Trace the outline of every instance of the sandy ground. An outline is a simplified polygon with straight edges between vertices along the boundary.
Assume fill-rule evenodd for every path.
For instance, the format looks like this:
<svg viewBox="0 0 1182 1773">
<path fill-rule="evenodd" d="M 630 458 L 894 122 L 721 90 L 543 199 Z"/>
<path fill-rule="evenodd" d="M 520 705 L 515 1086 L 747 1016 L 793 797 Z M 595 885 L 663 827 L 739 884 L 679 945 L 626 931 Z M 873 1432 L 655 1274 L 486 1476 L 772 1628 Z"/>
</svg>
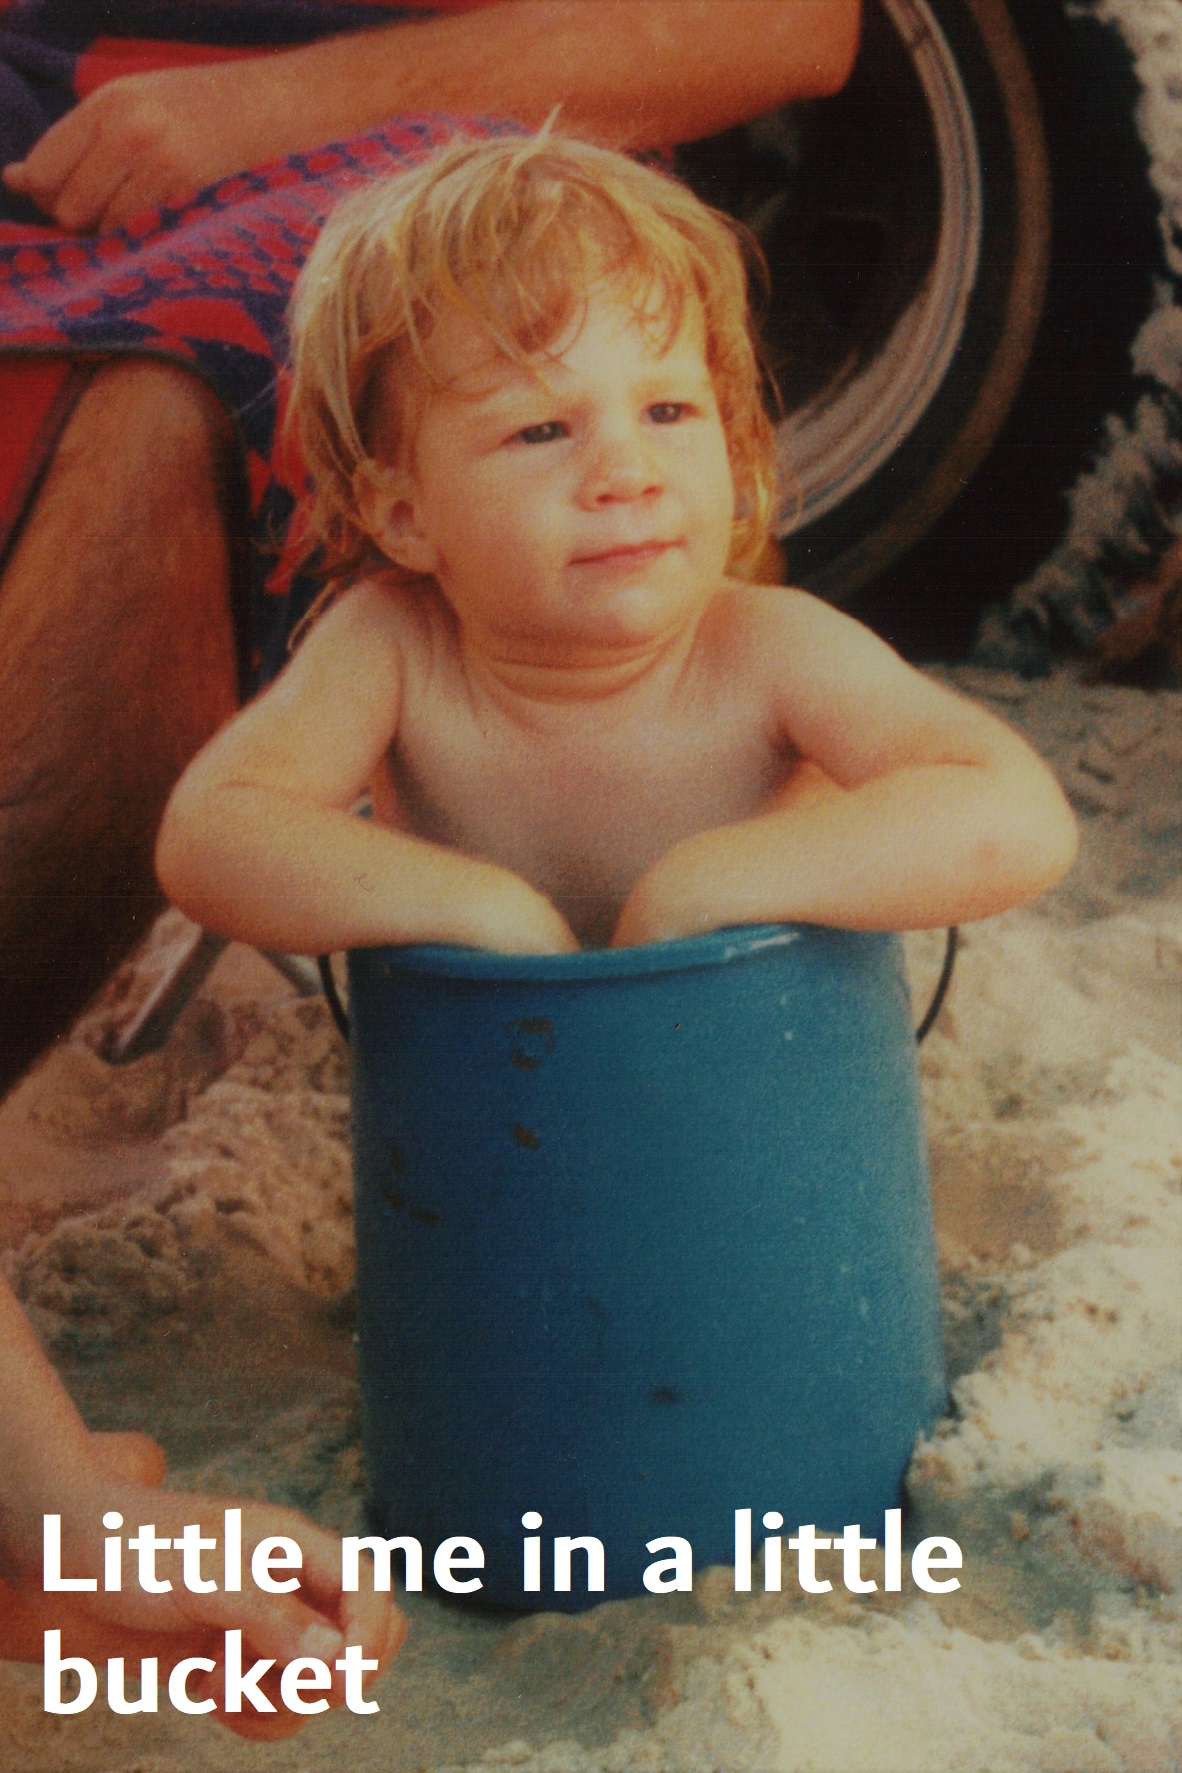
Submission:
<svg viewBox="0 0 1182 1773">
<path fill-rule="evenodd" d="M 1178 1226 L 1182 1171 L 1182 695 L 1087 687 L 1065 673 L 1038 685 L 964 669 L 947 675 L 1016 722 L 1057 766 L 1081 815 L 1084 854 L 1070 879 L 1043 903 L 967 931 L 951 998 L 922 1054 L 952 1385 L 949 1413 L 912 1461 L 907 1538 L 950 1533 L 966 1551 L 962 1590 L 946 1597 L 735 1596 L 726 1571 L 700 1574 L 693 1594 L 607 1605 L 579 1617 L 482 1615 L 411 1596 L 409 1644 L 378 1688 L 378 1716 L 336 1715 L 277 1748 L 249 1747 L 202 1718 L 42 1715 L 38 1671 L 0 1667 L 0 1767 L 7 1773 L 199 1773 L 259 1767 L 307 1773 L 341 1763 L 392 1773 L 509 1767 L 540 1773 L 1151 1773 L 1179 1766 L 1182 1707 L 1182 1245 Z M 338 1529 L 358 1530 L 364 1510 L 353 1379 L 347 1058 L 319 1001 L 298 999 L 258 957 L 231 949 L 159 1054 L 117 1071 L 94 1051 L 152 974 L 150 953 L 0 1111 L 0 1238 L 9 1272 L 95 1426 L 144 1426 L 166 1443 L 178 1483 L 288 1501 Z M 927 996 L 940 958 L 938 936 L 910 943 L 916 1001 Z"/>
</svg>

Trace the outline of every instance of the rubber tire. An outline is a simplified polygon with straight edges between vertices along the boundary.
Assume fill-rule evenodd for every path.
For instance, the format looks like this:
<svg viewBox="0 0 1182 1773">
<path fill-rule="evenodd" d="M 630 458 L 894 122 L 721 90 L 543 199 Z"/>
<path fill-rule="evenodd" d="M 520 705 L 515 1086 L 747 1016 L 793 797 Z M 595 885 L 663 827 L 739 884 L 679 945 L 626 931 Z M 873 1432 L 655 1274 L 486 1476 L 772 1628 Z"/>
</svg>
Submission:
<svg viewBox="0 0 1182 1773">
<path fill-rule="evenodd" d="M 1104 415 L 1128 409 L 1136 391 L 1127 347 L 1152 304 L 1154 279 L 1163 269 L 1158 209 L 1133 115 L 1139 88 L 1116 29 L 1087 16 L 1069 18 L 1054 0 L 931 0 L 961 69 L 980 130 L 990 251 L 981 256 L 989 278 L 974 295 L 956 368 L 901 452 L 865 492 L 790 544 L 790 576 L 840 600 L 913 658 L 957 658 L 969 649 L 982 607 L 1005 596 L 1053 547 L 1066 523 L 1066 494 L 1101 442 Z M 1024 375 L 1012 375 L 1036 285 L 1019 252 L 1005 250 L 1023 231 L 1023 172 L 1032 93 L 1041 122 L 1054 195 L 1049 277 Z M 1006 84 L 1001 63 L 987 52 L 984 25 L 998 32 L 1002 10 L 1009 13 L 1027 72 Z"/>
</svg>

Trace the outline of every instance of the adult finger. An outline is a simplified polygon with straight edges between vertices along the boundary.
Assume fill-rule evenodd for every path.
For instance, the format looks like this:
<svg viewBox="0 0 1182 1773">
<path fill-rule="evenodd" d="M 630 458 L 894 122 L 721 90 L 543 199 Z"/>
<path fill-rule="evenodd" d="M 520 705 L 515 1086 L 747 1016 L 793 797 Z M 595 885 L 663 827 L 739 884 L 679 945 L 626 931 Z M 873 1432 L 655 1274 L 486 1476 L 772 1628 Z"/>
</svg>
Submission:
<svg viewBox="0 0 1182 1773">
<path fill-rule="evenodd" d="M 158 1442 L 146 1434 L 127 1431 L 94 1431 L 92 1443 L 96 1461 L 105 1475 L 120 1482 L 155 1487 L 161 1483 L 166 1473 L 166 1457 Z"/>
<path fill-rule="evenodd" d="M 301 1588 L 306 1598 L 326 1612 L 337 1613 L 341 1593 L 342 1569 L 342 1542 L 338 1535 L 316 1525 L 305 1517 L 292 1513 L 290 1530 L 300 1545 L 302 1553 Z M 249 1513 L 244 1516 L 244 1532 L 277 1531 L 271 1523 L 275 1516 L 270 1514 L 266 1523 L 254 1520 Z"/>
<path fill-rule="evenodd" d="M 96 234 L 123 227 L 132 217 L 157 208 L 166 200 L 164 193 L 148 197 L 141 195 L 136 189 L 136 181 L 131 176 L 112 192 L 110 199 L 96 218 L 93 226 Z"/>
<path fill-rule="evenodd" d="M 98 129 L 98 118 L 90 105 L 85 101 L 54 124 L 42 135 L 23 161 L 13 163 L 5 169 L 5 181 L 9 187 L 29 197 L 46 211 L 51 211 L 57 195 L 78 163 L 90 149 Z"/>
<path fill-rule="evenodd" d="M 239 1713 L 225 1710 L 225 1661 L 219 1654 L 213 1673 L 206 1674 L 193 1684 L 194 1697 L 214 1697 L 219 1721 L 243 1739 L 262 1741 L 279 1740 L 297 1733 L 312 1714 L 292 1713 L 283 1702 L 281 1686 L 283 1664 L 279 1662 L 259 1678 L 256 1689 L 276 1708 L 273 1712 L 260 1711 L 246 1698 Z M 348 1605 L 342 1609 L 346 1641 L 363 1645 L 364 1659 L 376 1661 L 379 1666 L 365 1675 L 362 1686 L 367 1690 L 393 1658 L 405 1637 L 406 1623 L 401 1613 L 389 1603 L 388 1597 L 371 1593 L 345 1597 Z M 327 1699 L 331 1708 L 339 1708 L 345 1701 L 343 1677 L 335 1669 L 335 1658 L 320 1657 L 334 1674 L 332 1687 L 316 1691 L 316 1697 Z M 254 1648 L 244 1641 L 242 1659 L 245 1670 L 251 1666 Z"/>
<path fill-rule="evenodd" d="M 99 232 L 123 226 L 133 217 L 167 204 L 184 201 L 196 193 L 197 187 L 192 177 L 170 172 L 165 167 L 148 164 L 141 168 L 129 171 L 128 175 L 112 192 L 94 223 L 95 231 Z"/>
<path fill-rule="evenodd" d="M 134 175 L 125 155 L 116 149 L 100 134 L 87 152 L 76 164 L 49 206 L 54 217 L 61 226 L 76 232 L 99 232 L 104 226 L 115 225 L 106 221 L 108 211 Z"/>
<path fill-rule="evenodd" d="M 299 1534 L 304 1556 L 302 1583 L 304 1597 L 328 1616 L 338 1620 L 347 1643 L 361 1643 L 367 1660 L 377 1658 L 380 1667 L 367 1680 L 374 1678 L 396 1655 L 406 1634 L 406 1620 L 388 1593 L 368 1588 L 364 1574 L 360 1591 L 345 1594 L 341 1587 L 342 1544 L 338 1536 L 302 1521 Z M 363 1569 L 371 1569 L 367 1560 Z"/>
<path fill-rule="evenodd" d="M 229 1629 L 242 1629 L 241 1654 L 243 1669 L 249 1669 L 257 1659 L 273 1659 L 274 1666 L 260 1677 L 259 1688 L 281 1712 L 285 1709 L 279 1697 L 280 1678 L 287 1663 L 299 1659 L 314 1659 L 327 1666 L 332 1682 L 321 1694 L 335 1708 L 345 1704 L 345 1678 L 338 1665 L 346 1645 L 360 1645 L 363 1659 L 376 1665 L 365 1672 L 363 1685 L 368 1687 L 390 1663 L 404 1639 L 407 1623 L 386 1594 L 369 1592 L 340 1597 L 339 1627 L 296 1602 L 284 1613 L 239 1606 Z M 219 1644 L 216 1671 L 206 1679 L 205 1690 L 222 1702 L 224 1675 L 222 1648 Z M 247 1704 L 252 1715 L 267 1717 L 267 1713 L 258 1714 Z"/>
<path fill-rule="evenodd" d="M 211 1714 L 235 1734 L 247 1740 L 266 1741 L 280 1740 L 298 1733 L 313 1714 L 301 1714 L 290 1711 L 283 1703 L 280 1685 L 281 1674 L 278 1668 L 272 1669 L 257 1682 L 257 1690 L 275 1709 L 270 1712 L 258 1710 L 248 1698 L 242 1698 L 240 1711 L 226 1711 L 225 1670 L 223 1659 L 218 1658 L 214 1670 L 190 1681 L 189 1690 L 194 1700 L 213 1699 L 217 1710 Z"/>
<path fill-rule="evenodd" d="M 337 1608 L 322 1613 L 292 1593 L 283 1595 L 262 1594 L 247 1583 L 241 1592 L 175 1596 L 185 1615 L 196 1626 L 242 1631 L 244 1657 L 249 1649 L 254 1657 L 272 1658 L 280 1665 L 298 1657 L 314 1657 L 331 1664 L 344 1648 L 344 1638 L 336 1619 Z"/>
<path fill-rule="evenodd" d="M 361 1643 L 366 1659 L 377 1659 L 379 1668 L 365 1678 L 365 1685 L 382 1673 L 398 1652 L 406 1636 L 407 1622 L 404 1615 L 387 1594 L 363 1591 L 341 1597 L 340 1620 L 346 1643 Z"/>
<path fill-rule="evenodd" d="M 63 1636 L 63 1653 L 100 1662 L 111 1656 L 123 1656 L 134 1664 L 147 1655 L 157 1657 L 162 1675 L 166 1675 L 178 1661 L 198 1654 L 212 1659 L 222 1646 L 221 1635 L 203 1627 L 171 1632 L 138 1628 L 93 1615 L 55 1595 L 27 1594 L 0 1580 L 0 1660 L 42 1662 L 45 1630 L 61 1629 Z"/>
<path fill-rule="evenodd" d="M 239 1695 L 240 1709 L 231 1713 L 226 1707 L 226 1648 L 223 1640 L 214 1652 L 215 1668 L 194 1684 L 195 1696 L 214 1698 L 219 1721 L 241 1737 L 252 1740 L 279 1740 L 300 1730 L 311 1714 L 290 1710 L 283 1699 L 281 1682 L 286 1665 L 295 1660 L 317 1660 L 327 1669 L 331 1684 L 316 1691 L 315 1697 L 326 1701 L 328 1707 L 339 1708 L 345 1704 L 344 1676 L 336 1666 L 346 1641 L 341 1633 L 321 1618 L 293 1642 L 286 1644 L 271 1631 L 275 1620 L 249 1620 L 241 1610 L 236 1622 L 242 1630 L 239 1653 L 242 1672 L 247 1676 L 246 1690 Z M 374 1640 L 363 1645 L 369 1659 L 383 1664 L 389 1628 L 381 1610 L 371 1608 L 361 1613 Z M 257 1660 L 272 1662 L 256 1679 L 250 1678 Z M 251 1692 L 259 1694 L 259 1705 L 250 1696 Z M 295 1629 L 290 1620 L 286 1630 Z"/>
</svg>

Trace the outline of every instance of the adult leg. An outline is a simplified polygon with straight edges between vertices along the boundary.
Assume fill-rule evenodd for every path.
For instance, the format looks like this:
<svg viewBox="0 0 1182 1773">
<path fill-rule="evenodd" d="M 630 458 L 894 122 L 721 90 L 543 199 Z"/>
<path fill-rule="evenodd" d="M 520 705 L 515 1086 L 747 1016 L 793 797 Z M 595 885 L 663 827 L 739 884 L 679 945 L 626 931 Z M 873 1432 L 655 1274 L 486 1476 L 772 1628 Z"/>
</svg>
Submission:
<svg viewBox="0 0 1182 1773">
<path fill-rule="evenodd" d="M 173 367 L 137 359 L 104 366 L 78 404 L 0 583 L 0 1091 L 8 1088 L 46 1044 L 60 1034 L 148 924 L 161 903 L 151 863 L 154 837 L 168 792 L 187 761 L 236 706 L 236 669 L 226 517 L 231 456 L 228 425 L 214 397 L 196 379 Z"/>
</svg>

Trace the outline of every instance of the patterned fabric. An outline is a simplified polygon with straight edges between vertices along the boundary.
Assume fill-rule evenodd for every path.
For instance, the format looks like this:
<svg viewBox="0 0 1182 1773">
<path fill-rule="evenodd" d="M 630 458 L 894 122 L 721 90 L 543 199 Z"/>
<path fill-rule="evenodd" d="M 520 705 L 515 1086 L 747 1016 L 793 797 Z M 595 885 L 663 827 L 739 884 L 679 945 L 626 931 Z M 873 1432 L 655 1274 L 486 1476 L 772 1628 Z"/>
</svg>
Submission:
<svg viewBox="0 0 1182 1773">
<path fill-rule="evenodd" d="M 147 212 L 127 226 L 96 236 L 73 236 L 33 220 L 16 203 L 0 214 L 0 353 L 71 355 L 154 354 L 189 366 L 218 394 L 235 421 L 243 455 L 253 517 L 247 651 L 251 679 L 265 681 L 284 661 L 287 636 L 314 588 L 293 580 L 281 548 L 301 482 L 301 471 L 276 445 L 284 391 L 285 313 L 293 281 L 325 216 L 342 191 L 372 176 L 405 168 L 447 140 L 460 125 L 454 119 L 426 117 L 394 121 L 387 128 L 246 172 L 209 187 L 183 206 Z M 212 59 L 206 45 L 248 53 L 262 44 L 291 44 L 425 10 L 373 0 L 134 0 L 119 7 L 121 38 L 112 40 L 106 0 L 16 0 L 0 10 L 0 150 L 5 160 L 22 156 L 45 127 L 103 79 L 139 67 Z M 508 126 L 464 120 L 465 133 L 486 135 Z M 29 479 L 27 468 L 17 461 L 9 473 Z M 0 359 L 0 402 L 5 400 L 4 362 Z M 10 490 L 0 484 L 0 511 Z"/>
</svg>

